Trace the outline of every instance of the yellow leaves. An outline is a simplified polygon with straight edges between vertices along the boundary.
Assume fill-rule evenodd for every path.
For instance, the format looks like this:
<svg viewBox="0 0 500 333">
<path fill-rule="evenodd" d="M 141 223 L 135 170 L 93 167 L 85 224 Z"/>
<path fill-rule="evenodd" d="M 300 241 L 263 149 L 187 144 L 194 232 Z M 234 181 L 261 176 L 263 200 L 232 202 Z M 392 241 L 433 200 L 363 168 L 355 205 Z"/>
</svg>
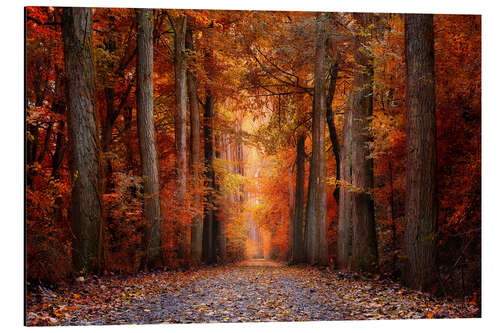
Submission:
<svg viewBox="0 0 500 333">
<path fill-rule="evenodd" d="M 337 181 L 335 177 L 325 177 L 325 183 L 329 185 L 335 186 L 337 185 L 342 188 L 348 189 L 350 193 L 363 193 L 371 195 L 374 195 L 374 191 L 373 189 L 369 189 L 357 187 L 355 185 L 344 180 L 341 180 Z"/>
<path fill-rule="evenodd" d="M 66 288 L 53 292 L 47 292 L 38 305 L 30 301 L 27 311 L 27 325 L 58 325 L 100 323 L 152 323 L 160 313 L 164 322 L 188 323 L 195 322 L 303 321 L 316 320 L 359 319 L 448 318 L 473 317 L 478 315 L 475 298 L 464 307 L 448 301 L 437 301 L 422 293 L 409 290 L 388 281 L 355 278 L 351 273 L 343 273 L 306 267 L 292 267 L 271 262 L 255 260 L 231 266 L 203 268 L 196 271 L 141 274 L 124 280 L 119 278 L 102 280 L 96 283 L 90 279 L 84 287 L 86 299 L 80 295 L 82 289 Z"/>
</svg>

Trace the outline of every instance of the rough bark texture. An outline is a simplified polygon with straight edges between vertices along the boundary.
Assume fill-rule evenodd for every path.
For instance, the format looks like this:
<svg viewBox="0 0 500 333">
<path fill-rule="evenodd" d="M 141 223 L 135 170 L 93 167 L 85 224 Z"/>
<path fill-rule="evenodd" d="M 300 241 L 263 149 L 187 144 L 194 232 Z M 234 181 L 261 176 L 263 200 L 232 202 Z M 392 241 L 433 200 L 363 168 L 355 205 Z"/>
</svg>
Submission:
<svg viewBox="0 0 500 333">
<path fill-rule="evenodd" d="M 76 272 L 90 273 L 98 271 L 101 259 L 100 254 L 100 248 L 102 232 L 101 182 L 100 167 L 100 145 L 97 127 L 95 104 L 95 89 L 93 57 L 91 52 L 92 42 L 92 16 L 90 8 L 63 8 L 62 32 L 64 43 L 64 56 L 67 79 L 68 99 L 68 118 L 70 150 L 70 161 L 72 190 L 71 223 L 73 237 L 72 250 L 73 266 Z"/>
<path fill-rule="evenodd" d="M 65 137 L 64 131 L 65 131 L 65 120 L 59 120 L 57 126 L 56 145 L 54 153 L 52 157 L 52 177 L 58 180 L 59 176 L 59 170 L 63 160 L 66 146 Z"/>
<path fill-rule="evenodd" d="M 156 146 L 156 138 L 154 124 L 153 67 L 153 11 L 150 9 L 137 9 L 136 16 L 138 32 L 137 39 L 137 117 L 142 174 L 144 179 L 144 213 L 147 225 L 144 239 L 146 255 L 144 264 L 148 267 L 156 266 L 161 258 L 161 210 L 159 192 L 158 160 Z"/>
<path fill-rule="evenodd" d="M 368 129 L 371 125 L 371 118 L 373 107 L 373 58 L 371 52 L 364 47 L 368 44 L 371 30 L 370 26 L 373 21 L 373 14 L 364 13 L 355 15 L 359 26 L 359 32 L 355 39 L 354 46 L 354 56 L 355 60 L 353 98 L 352 103 L 352 181 L 354 188 L 352 195 L 353 246 L 352 255 L 352 268 L 357 271 L 375 272 L 377 268 L 378 262 L 373 199 L 371 194 L 373 189 L 373 159 L 369 158 L 370 152 L 368 145 L 372 140 Z"/>
<path fill-rule="evenodd" d="M 293 179 L 293 173 L 292 168 L 288 168 L 288 182 L 289 204 L 289 217 L 288 240 L 288 250 L 287 254 L 286 259 L 289 263 L 293 263 L 293 259 L 294 235 L 294 210 L 295 208 L 294 204 L 295 200 L 295 195 L 294 191 L 295 191 Z"/>
<path fill-rule="evenodd" d="M 52 176 L 55 180 L 59 178 L 59 169 L 62 163 L 66 149 L 65 134 L 65 129 L 66 125 L 64 120 L 60 119 L 56 124 L 56 142 L 54 152 L 52 156 Z M 65 79 L 63 74 L 58 75 L 56 86 L 56 98 L 54 107 L 54 111 L 58 114 L 62 115 L 66 114 L 66 110 L 67 106 L 65 95 L 66 86 Z M 58 69 L 56 66 L 56 72 Z"/>
<path fill-rule="evenodd" d="M 302 263 L 305 261 L 304 234 L 304 199 L 305 185 L 304 187 L 305 179 L 305 160 L 306 156 L 305 147 L 305 135 L 301 135 L 298 137 L 297 148 L 296 171 L 296 176 L 295 199 L 293 217 L 292 248 L 292 263 Z"/>
<path fill-rule="evenodd" d="M 334 62 L 330 70 L 330 79 L 328 91 L 326 99 L 326 118 L 330 136 L 330 140 L 332 145 L 332 149 L 334 153 L 336 165 L 336 181 L 339 182 L 340 180 L 340 149 L 337 135 L 335 125 L 333 112 L 332 107 L 332 103 L 334 98 L 338 71 L 339 60 L 337 58 Z M 339 185 L 337 184 L 333 194 L 338 206 L 339 202 Z"/>
<path fill-rule="evenodd" d="M 187 83 L 190 107 L 190 168 L 193 180 L 194 194 L 194 206 L 200 213 L 196 214 L 191 222 L 191 260 L 192 264 L 197 265 L 201 262 L 202 256 L 202 238 L 203 234 L 202 223 L 202 195 L 200 189 L 202 188 L 201 179 L 201 175 L 202 165 L 200 149 L 200 118 L 199 105 L 197 95 L 197 84 L 196 73 L 193 68 L 187 71 Z M 186 49 L 194 56 L 195 47 L 193 43 L 192 30 L 188 29 L 186 36 Z"/>
<path fill-rule="evenodd" d="M 225 224 L 223 220 L 218 218 L 218 213 L 214 214 L 215 227 L 215 231 L 216 263 L 224 263 L 226 256 L 226 247 L 225 228 Z M 218 147 L 224 147 L 223 141 L 223 137 L 218 134 L 215 138 Z M 219 160 L 223 158 L 221 149 L 215 149 L 215 157 Z M 220 187 L 219 183 L 215 182 L 215 192 L 220 195 L 221 194 Z M 217 206 L 217 209 L 220 213 L 220 206 Z"/>
<path fill-rule="evenodd" d="M 325 65 L 326 35 L 324 23 L 325 18 L 323 13 L 317 16 L 316 48 L 315 57 L 314 84 L 314 95 L 312 125 L 312 153 L 310 167 L 308 198 L 306 218 L 307 218 L 306 231 L 306 253 L 307 261 L 311 264 L 318 264 L 322 265 L 327 264 L 328 259 L 326 227 L 326 185 L 324 181 L 325 175 L 325 113 L 326 107 L 325 84 Z"/>
<path fill-rule="evenodd" d="M 338 269 L 350 269 L 350 258 L 352 254 L 352 201 L 350 189 L 346 185 L 351 184 L 352 180 L 351 174 L 352 170 L 351 166 L 352 162 L 351 158 L 352 148 L 352 134 L 351 130 L 352 124 L 352 112 L 349 106 L 345 111 L 344 115 L 343 134 L 343 141 L 340 168 L 340 176 L 342 184 L 339 195 L 339 215 L 337 235 L 337 260 L 336 265 Z"/>
<path fill-rule="evenodd" d="M 406 284 L 412 288 L 429 291 L 437 281 L 436 250 L 437 217 L 438 213 L 436 191 L 436 166 L 437 162 L 436 151 L 435 93 L 433 15 L 406 15 L 405 30 L 406 64 L 407 68 L 406 95 L 407 149 L 407 174 L 405 248 L 408 259 L 406 271 L 404 277 Z"/>
<path fill-rule="evenodd" d="M 213 121 L 214 115 L 213 106 L 213 99 L 210 91 L 207 91 L 206 100 L 204 106 L 204 123 L 203 127 L 204 135 L 205 178 L 205 187 L 207 188 L 207 192 L 205 196 L 206 207 L 204 208 L 203 223 L 203 261 L 207 264 L 211 264 L 216 262 L 216 227 L 215 204 L 215 175 L 213 166 L 214 154 Z"/>
<path fill-rule="evenodd" d="M 185 16 L 181 16 L 175 19 L 174 28 L 174 61 L 175 83 L 175 100 L 176 104 L 175 121 L 175 160 L 176 180 L 177 186 L 176 193 L 179 207 L 183 206 L 186 194 L 187 155 L 186 134 L 187 96 L 187 77 L 185 48 L 187 25 L 187 20 Z M 176 232 L 181 240 L 178 250 L 178 257 L 182 260 L 186 259 L 187 249 L 187 228 L 180 219 L 176 223 Z"/>
</svg>

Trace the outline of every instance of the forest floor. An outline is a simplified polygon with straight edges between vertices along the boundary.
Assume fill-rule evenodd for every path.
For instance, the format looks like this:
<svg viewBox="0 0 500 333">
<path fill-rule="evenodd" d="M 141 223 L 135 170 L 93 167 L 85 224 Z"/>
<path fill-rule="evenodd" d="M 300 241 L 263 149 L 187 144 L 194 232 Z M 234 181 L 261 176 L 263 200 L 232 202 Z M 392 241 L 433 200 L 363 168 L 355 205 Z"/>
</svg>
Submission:
<svg viewBox="0 0 500 333">
<path fill-rule="evenodd" d="M 26 325 L 82 325 L 225 322 L 288 321 L 383 319 L 452 318 L 479 317 L 481 311 L 473 304 L 467 304 L 434 298 L 430 295 L 405 289 L 398 284 L 385 280 L 369 280 L 356 275 L 306 266 L 293 266 L 261 260 L 253 260 L 234 265 L 210 267 L 182 272 L 164 272 L 142 273 L 133 276 L 96 278 L 54 291 L 39 287 L 36 292 L 28 292 Z"/>
</svg>

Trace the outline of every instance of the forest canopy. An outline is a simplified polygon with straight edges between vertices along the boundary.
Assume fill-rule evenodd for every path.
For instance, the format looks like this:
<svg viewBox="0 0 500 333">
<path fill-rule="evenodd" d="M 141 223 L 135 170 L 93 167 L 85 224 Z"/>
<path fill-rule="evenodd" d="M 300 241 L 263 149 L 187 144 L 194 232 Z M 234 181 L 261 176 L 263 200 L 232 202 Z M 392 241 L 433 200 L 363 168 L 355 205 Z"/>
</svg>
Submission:
<svg viewBox="0 0 500 333">
<path fill-rule="evenodd" d="M 81 276 L 132 273 L 155 269 L 172 270 L 260 258 L 297 264 L 328 266 L 373 277 L 391 277 L 414 289 L 468 298 L 480 293 L 481 279 L 481 17 L 476 15 L 422 15 L 378 13 L 338 13 L 155 9 L 25 7 L 26 38 L 26 138 L 26 268 L 28 283 L 62 284 Z"/>
</svg>

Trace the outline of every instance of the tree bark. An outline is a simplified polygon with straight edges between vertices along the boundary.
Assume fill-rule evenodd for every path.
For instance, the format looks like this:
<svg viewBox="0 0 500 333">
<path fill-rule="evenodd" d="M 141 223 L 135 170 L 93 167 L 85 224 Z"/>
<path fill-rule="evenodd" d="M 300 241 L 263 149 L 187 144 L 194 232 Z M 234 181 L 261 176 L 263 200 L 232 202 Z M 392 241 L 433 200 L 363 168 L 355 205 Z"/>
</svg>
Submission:
<svg viewBox="0 0 500 333">
<path fill-rule="evenodd" d="M 437 253 L 436 242 L 438 207 L 436 193 L 436 171 L 437 159 L 436 136 L 435 97 L 434 44 L 433 15 L 420 15 L 408 14 L 405 18 L 405 46 L 407 78 L 406 83 L 407 163 L 407 174 L 405 247 L 408 259 L 404 279 L 407 285 L 415 289 L 428 291 L 435 285 L 437 277 Z"/>
<path fill-rule="evenodd" d="M 336 265 L 338 269 L 350 269 L 350 260 L 352 253 L 352 197 L 350 189 L 347 186 L 351 184 L 352 180 L 352 111 L 349 105 L 344 114 L 343 135 L 343 141 L 340 168 L 340 179 L 342 183 L 339 193 L 339 216 L 337 234 L 337 260 Z"/>
<path fill-rule="evenodd" d="M 179 207 L 184 207 L 187 184 L 186 182 L 187 164 L 186 123 L 187 107 L 187 81 L 186 58 L 185 54 L 186 50 L 186 45 L 187 17 L 182 15 L 174 21 L 174 61 L 175 83 L 175 100 L 176 104 L 175 119 L 175 158 L 176 180 L 177 185 L 176 194 Z M 176 233 L 181 238 L 181 243 L 178 252 L 178 258 L 185 261 L 187 253 L 187 229 L 183 222 L 179 216 L 176 222 Z"/>
<path fill-rule="evenodd" d="M 64 156 L 66 144 L 65 139 L 65 120 L 60 120 L 55 123 L 56 131 L 56 140 L 54 152 L 52 156 L 52 171 L 51 176 L 55 179 L 59 179 L 59 169 L 62 163 Z M 56 113 L 60 115 L 66 115 L 66 100 L 64 96 L 65 95 L 66 85 L 64 75 L 58 74 L 56 81 L 56 96 L 53 108 Z M 57 66 L 55 68 L 56 72 L 61 72 Z"/>
<path fill-rule="evenodd" d="M 296 178 L 295 199 L 293 217 L 293 225 L 292 223 L 293 230 L 292 247 L 293 251 L 292 264 L 301 263 L 305 262 L 304 233 L 304 208 L 305 176 L 305 160 L 306 156 L 305 147 L 305 135 L 301 134 L 298 138 L 297 147 L 296 170 Z"/>
<path fill-rule="evenodd" d="M 204 208 L 203 221 L 203 242 L 202 251 L 203 261 L 207 264 L 212 264 L 216 262 L 216 232 L 215 199 L 215 175 L 213 166 L 214 156 L 213 120 L 214 116 L 214 104 L 212 95 L 209 89 L 206 93 L 206 98 L 204 106 L 204 122 L 203 126 L 204 136 L 205 177 L 205 182 L 206 192 L 205 197 L 206 207 Z"/>
<path fill-rule="evenodd" d="M 64 56 L 67 79 L 69 140 L 71 149 L 70 160 L 72 192 L 71 207 L 73 241 L 72 246 L 73 269 L 78 273 L 92 273 L 98 271 L 102 258 L 100 254 L 100 247 L 102 243 L 102 214 L 100 162 L 100 145 L 97 127 L 95 104 L 95 95 L 94 66 L 92 52 L 92 17 L 91 8 L 63 8 L 62 33 L 64 44 Z"/>
<path fill-rule="evenodd" d="M 39 140 L 39 124 L 31 124 L 27 123 L 26 157 L 27 171 L 26 176 L 27 186 L 34 188 L 33 180 L 37 173 L 37 171 L 33 168 L 34 164 L 37 160 L 37 155 Z M 33 80 L 35 100 L 34 103 L 36 107 L 41 107 L 43 104 L 45 95 L 44 93 L 46 89 L 42 89 L 42 81 L 45 81 L 44 85 L 46 86 L 48 80 L 43 80 L 43 77 L 42 69 L 39 69 L 39 71 L 35 76 Z"/>
<path fill-rule="evenodd" d="M 373 57 L 370 50 L 366 50 L 371 32 L 370 26 L 373 22 L 373 14 L 364 13 L 355 15 L 360 30 L 354 41 L 354 56 L 355 60 L 352 117 L 352 181 L 354 189 L 352 196 L 353 244 L 352 257 L 352 268 L 357 271 L 373 272 L 377 271 L 378 260 L 374 212 L 374 204 L 372 196 L 373 186 L 373 159 L 369 158 L 370 152 L 368 144 L 373 141 L 369 132 L 371 124 L 370 118 L 373 110 Z"/>
<path fill-rule="evenodd" d="M 336 178 L 337 184 L 334 190 L 333 194 L 338 206 L 339 202 L 339 187 L 338 183 L 340 180 L 340 151 L 338 139 L 336 131 L 333 112 L 332 107 L 333 97 L 334 99 L 338 70 L 339 61 L 337 57 L 330 70 L 330 79 L 328 91 L 326 99 L 326 118 L 330 136 L 330 140 L 332 145 L 332 149 L 334 153 L 336 165 Z"/>
<path fill-rule="evenodd" d="M 161 210 L 159 193 L 160 189 L 159 182 L 158 165 L 158 161 L 154 123 L 153 66 L 153 11 L 150 9 L 136 9 L 136 15 L 137 27 L 138 31 L 137 40 L 137 94 L 136 98 L 137 102 L 137 124 L 139 140 L 141 164 L 144 181 L 144 213 L 147 225 L 144 239 L 145 249 L 145 259 L 142 266 L 149 268 L 156 266 L 161 261 Z"/>
<path fill-rule="evenodd" d="M 288 246 L 288 250 L 286 258 L 289 263 L 293 263 L 294 251 L 293 246 L 294 248 L 294 215 L 295 205 L 294 207 L 295 199 L 295 191 L 293 179 L 293 168 L 288 168 L 288 182 L 289 204 L 289 215 Z"/>
<path fill-rule="evenodd" d="M 59 179 L 59 170 L 64 158 L 65 148 L 66 147 L 64 129 L 65 131 L 65 121 L 63 120 L 58 121 L 56 139 L 56 145 L 54 153 L 52 157 L 52 174 L 51 174 L 54 179 Z"/>
<path fill-rule="evenodd" d="M 194 206 L 198 212 L 191 221 L 191 260 L 192 264 L 197 265 L 201 262 L 202 256 L 202 238 L 203 234 L 202 223 L 202 194 L 200 190 L 202 186 L 201 181 L 201 173 L 202 167 L 200 143 L 200 116 L 198 99 L 197 94 L 197 86 L 196 71 L 192 68 L 187 71 L 187 85 L 189 98 L 190 112 L 190 168 L 193 180 L 194 202 Z M 192 30 L 188 28 L 186 36 L 186 48 L 193 57 L 195 51 L 192 34 Z"/>
<path fill-rule="evenodd" d="M 307 221 L 306 228 L 306 253 L 307 261 L 311 264 L 325 265 L 328 261 L 328 257 L 326 233 L 326 185 L 324 181 L 325 175 L 325 148 L 324 150 L 326 100 L 325 91 L 325 66 L 326 42 L 325 19 L 324 14 L 319 14 L 316 20 L 317 27 L 316 38 L 315 64 L 314 77 L 314 96 L 312 126 L 312 152 L 310 168 L 307 211 L 306 215 Z"/>
<path fill-rule="evenodd" d="M 217 212 L 220 208 L 220 206 L 217 206 L 217 211 L 214 212 L 214 218 L 215 224 L 214 228 L 215 232 L 215 247 L 216 263 L 223 263 L 225 259 L 226 250 L 225 227 L 224 221 L 219 218 Z M 215 136 L 215 142 L 217 142 L 219 147 L 223 147 L 223 137 L 219 136 Z M 218 160 L 222 158 L 221 149 L 215 149 L 215 156 Z M 220 184 L 215 181 L 215 193 L 220 194 Z"/>
</svg>

